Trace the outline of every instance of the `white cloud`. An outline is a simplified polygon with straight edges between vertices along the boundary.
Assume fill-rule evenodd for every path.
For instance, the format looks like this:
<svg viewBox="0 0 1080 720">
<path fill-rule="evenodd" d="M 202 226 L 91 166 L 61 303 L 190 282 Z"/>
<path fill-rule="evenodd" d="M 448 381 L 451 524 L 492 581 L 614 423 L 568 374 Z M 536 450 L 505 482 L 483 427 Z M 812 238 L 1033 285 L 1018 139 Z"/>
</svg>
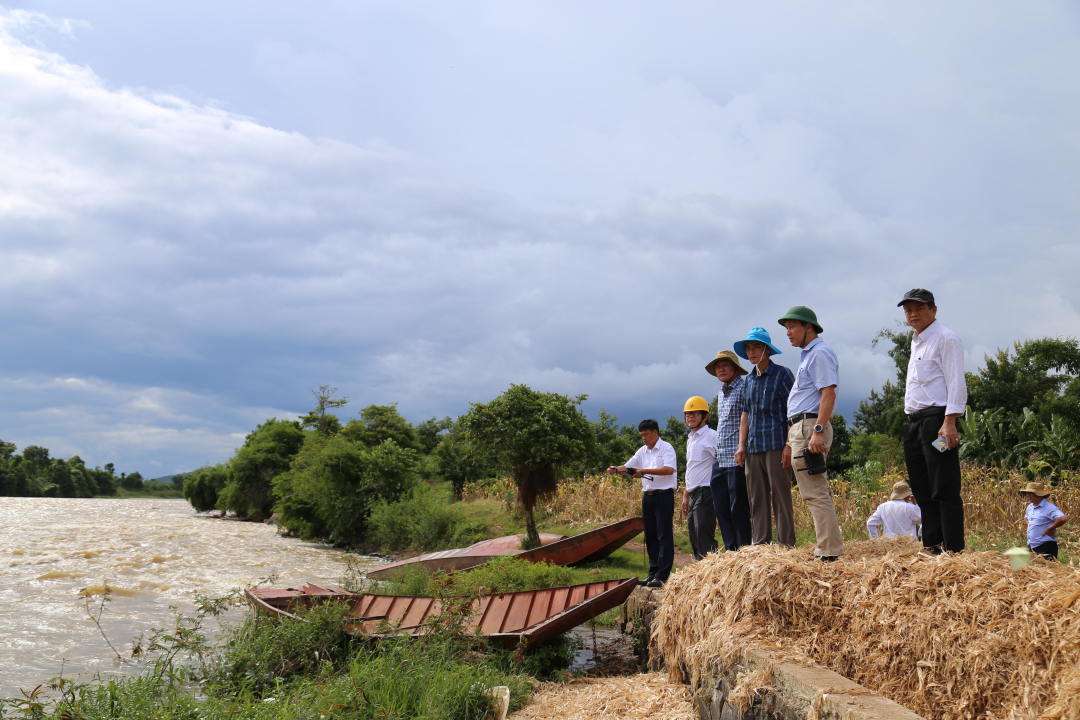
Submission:
<svg viewBox="0 0 1080 720">
<path fill-rule="evenodd" d="M 147 35 L 165 48 L 142 65 L 124 53 L 110 4 L 88 9 L 94 30 L 48 40 L 49 17 L 0 11 L 0 307 L 5 308 L 2 398 L 18 407 L 0 421 L 0 436 L 125 463 L 164 462 L 164 469 L 222 459 L 264 417 L 307 410 L 311 388 L 330 382 L 359 406 L 396 401 L 411 420 L 460 412 L 518 382 L 577 395 L 627 416 L 675 413 L 686 396 L 714 391 L 701 367 L 718 351 L 760 324 L 785 346 L 776 318 L 794 303 L 814 306 L 842 363 L 841 409 L 848 410 L 894 372 L 883 348 L 869 349 L 874 333 L 901 318 L 894 304 L 910 286 L 934 288 L 946 323 L 966 340 L 972 370 L 986 348 L 1045 334 L 1080 334 L 1075 283 L 1080 95 L 1068 72 L 1077 61 L 1076 28 L 1058 22 L 1061 5 L 1042 6 L 1018 20 L 1000 5 L 979 13 L 924 4 L 902 10 L 851 4 L 830 12 L 797 4 L 666 8 L 558 5 L 474 6 L 475 15 L 424 5 L 398 4 L 298 17 L 272 6 L 256 20 L 195 3 L 189 13 L 216 13 L 200 55 L 171 45 L 178 32 Z M 95 47 L 109 78 L 72 59 Z M 177 73 L 173 52 L 188 54 L 190 74 Z M 360 17 L 365 43 L 343 31 Z"/>
</svg>

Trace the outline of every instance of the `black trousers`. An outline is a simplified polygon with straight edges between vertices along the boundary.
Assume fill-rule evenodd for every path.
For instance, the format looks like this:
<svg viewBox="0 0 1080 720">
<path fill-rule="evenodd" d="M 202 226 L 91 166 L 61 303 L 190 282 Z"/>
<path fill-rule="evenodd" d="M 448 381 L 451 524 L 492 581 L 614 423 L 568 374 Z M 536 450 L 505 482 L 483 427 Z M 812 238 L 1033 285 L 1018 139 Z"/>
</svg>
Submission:
<svg viewBox="0 0 1080 720">
<path fill-rule="evenodd" d="M 1045 556 L 1045 557 L 1057 559 L 1058 555 L 1058 543 L 1055 541 L 1048 541 L 1035 546 L 1029 546 L 1029 548 L 1033 553 Z"/>
<path fill-rule="evenodd" d="M 940 412 L 908 422 L 904 437 L 904 452 L 910 487 L 921 509 L 924 547 L 942 549 L 951 552 L 959 552 L 965 548 L 963 502 L 961 496 L 961 477 L 958 447 L 941 452 L 932 446 L 944 421 L 945 412 L 943 407 Z"/>
<path fill-rule="evenodd" d="M 738 465 L 727 468 L 720 468 L 718 463 L 714 462 L 712 473 L 711 488 L 715 514 L 725 548 L 729 551 L 734 551 L 741 547 L 752 543 L 752 522 L 744 467 Z"/>
<path fill-rule="evenodd" d="M 674 499 L 674 490 L 663 490 L 650 494 L 642 493 L 642 513 L 644 521 L 645 541 L 650 563 L 649 575 L 665 583 L 671 572 L 674 556 L 673 529 Z"/>
</svg>

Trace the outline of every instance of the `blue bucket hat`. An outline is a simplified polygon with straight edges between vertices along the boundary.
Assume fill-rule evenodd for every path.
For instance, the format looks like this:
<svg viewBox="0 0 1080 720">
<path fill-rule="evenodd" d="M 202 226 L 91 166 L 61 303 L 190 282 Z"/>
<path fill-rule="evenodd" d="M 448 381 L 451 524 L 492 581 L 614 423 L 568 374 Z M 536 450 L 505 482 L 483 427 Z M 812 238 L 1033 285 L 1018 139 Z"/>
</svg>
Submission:
<svg viewBox="0 0 1080 720">
<path fill-rule="evenodd" d="M 749 359 L 746 353 L 745 348 L 746 342 L 750 341 L 754 341 L 762 343 L 770 348 L 772 355 L 778 355 L 783 353 L 773 345 L 769 333 L 762 327 L 755 327 L 749 331 L 748 336 L 745 340 L 738 341 L 734 343 L 734 350 L 738 356 L 744 359 Z"/>
</svg>

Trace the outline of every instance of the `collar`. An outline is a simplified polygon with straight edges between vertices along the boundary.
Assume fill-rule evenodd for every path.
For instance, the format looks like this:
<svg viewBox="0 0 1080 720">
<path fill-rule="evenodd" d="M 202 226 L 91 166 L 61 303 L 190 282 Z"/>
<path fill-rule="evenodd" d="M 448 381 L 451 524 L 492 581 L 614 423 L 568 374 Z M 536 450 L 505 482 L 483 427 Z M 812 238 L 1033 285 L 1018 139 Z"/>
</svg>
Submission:
<svg viewBox="0 0 1080 720">
<path fill-rule="evenodd" d="M 822 343 L 822 339 L 818 336 L 804 347 L 801 350 L 803 356 L 807 353 L 818 344 Z"/>
<path fill-rule="evenodd" d="M 915 333 L 913 337 L 915 341 L 922 341 L 924 338 L 937 333 L 940 330 L 939 323 L 935 318 L 935 321 L 929 325 L 920 333 Z"/>
<path fill-rule="evenodd" d="M 746 376 L 744 375 L 739 375 L 729 383 L 722 384 L 722 391 L 726 396 L 733 390 L 743 381 Z"/>
<path fill-rule="evenodd" d="M 758 368 L 755 364 L 753 374 L 759 376 L 772 374 L 774 372 L 773 367 L 774 369 L 775 362 L 770 359 L 764 371 L 758 373 Z"/>
</svg>

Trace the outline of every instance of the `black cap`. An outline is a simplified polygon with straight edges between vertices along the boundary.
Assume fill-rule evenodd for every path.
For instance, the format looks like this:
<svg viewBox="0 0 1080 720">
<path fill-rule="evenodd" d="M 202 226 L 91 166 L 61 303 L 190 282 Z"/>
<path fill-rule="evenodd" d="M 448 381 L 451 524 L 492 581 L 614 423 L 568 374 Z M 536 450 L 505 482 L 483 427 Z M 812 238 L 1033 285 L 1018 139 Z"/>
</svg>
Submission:
<svg viewBox="0 0 1080 720">
<path fill-rule="evenodd" d="M 919 288 L 915 288 L 907 292 L 897 306 L 900 307 L 907 301 L 918 301 L 932 306 L 936 304 L 933 293 L 925 289 Z"/>
</svg>

